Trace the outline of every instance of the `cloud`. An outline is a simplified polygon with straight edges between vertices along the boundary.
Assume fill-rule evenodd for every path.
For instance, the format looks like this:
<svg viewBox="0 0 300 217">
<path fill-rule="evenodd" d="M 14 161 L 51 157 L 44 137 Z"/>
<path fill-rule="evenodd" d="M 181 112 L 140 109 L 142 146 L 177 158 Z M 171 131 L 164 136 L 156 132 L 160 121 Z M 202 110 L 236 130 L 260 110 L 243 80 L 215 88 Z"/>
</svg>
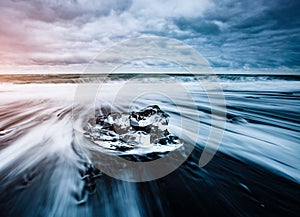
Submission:
<svg viewBox="0 0 300 217">
<path fill-rule="evenodd" d="M 149 18 L 171 18 L 184 17 L 189 18 L 198 17 L 202 15 L 205 11 L 213 6 L 213 2 L 209 0 L 201 0 L 203 1 L 195 0 L 190 0 L 186 1 L 178 0 L 167 0 L 163 1 L 157 0 L 142 0 L 144 1 L 135 0 L 132 4 L 130 11 L 135 15 Z"/>
<path fill-rule="evenodd" d="M 282 67 L 299 68 L 300 46 L 299 40 L 300 30 L 300 21 L 298 13 L 300 4 L 298 0 L 290 1 L 277 0 L 273 1 L 261 0 L 254 1 L 246 0 L 223 0 L 205 1 L 193 0 L 186 1 L 176 0 L 128 0 L 120 1 L 114 0 L 110 1 L 102 0 L 33 0 L 29 1 L 21 0 L 0 1 L 0 65 L 30 65 L 61 66 L 86 64 L 106 48 L 119 41 L 140 36 L 150 35 L 163 36 L 178 39 L 192 46 L 205 56 L 214 67 L 243 68 L 257 68 Z"/>
<path fill-rule="evenodd" d="M 66 62 L 75 63 L 76 57 L 85 53 L 86 57 L 86 64 L 91 59 L 105 47 L 110 45 L 119 38 L 129 36 L 137 30 L 135 26 L 136 20 L 128 13 L 122 13 L 131 6 L 131 1 L 88 1 L 84 0 L 72 1 L 62 1 L 50 0 L 46 1 L 36 0 L 28 1 L 21 0 L 17 1 L 0 1 L 0 12 L 0 55 L 1 57 L 0 64 L 22 64 L 26 65 L 50 63 L 65 64 Z M 74 55 L 74 61 L 67 61 L 61 60 L 61 57 L 66 55 Z M 46 61 L 47 55 L 49 56 L 49 61 Z"/>
<path fill-rule="evenodd" d="M 209 59 L 212 65 L 216 67 L 244 68 L 274 68 L 279 67 L 299 68 L 300 63 L 295 60 L 300 59 L 299 35 L 300 37 L 300 18 L 296 11 L 299 11 L 300 7 L 299 1 L 284 1 L 280 0 L 274 1 L 257 0 L 259 1 L 216 0 L 215 6 L 209 10 L 201 17 L 197 19 L 184 20 L 185 30 L 190 32 L 192 37 L 186 39 L 186 42 L 195 47 Z M 215 34 L 210 30 L 211 26 L 205 28 L 205 24 L 211 24 L 214 23 L 219 27 Z M 175 22 L 178 27 L 182 29 L 182 22 Z"/>
<path fill-rule="evenodd" d="M 202 18 L 200 19 L 187 19 L 180 17 L 182 18 L 177 19 L 174 21 L 175 25 L 177 25 L 180 30 L 186 31 L 190 31 L 194 33 L 198 33 L 206 35 L 211 35 L 209 34 L 215 35 L 219 34 L 221 32 L 219 26 L 216 22 L 211 21 L 207 21 Z"/>
</svg>

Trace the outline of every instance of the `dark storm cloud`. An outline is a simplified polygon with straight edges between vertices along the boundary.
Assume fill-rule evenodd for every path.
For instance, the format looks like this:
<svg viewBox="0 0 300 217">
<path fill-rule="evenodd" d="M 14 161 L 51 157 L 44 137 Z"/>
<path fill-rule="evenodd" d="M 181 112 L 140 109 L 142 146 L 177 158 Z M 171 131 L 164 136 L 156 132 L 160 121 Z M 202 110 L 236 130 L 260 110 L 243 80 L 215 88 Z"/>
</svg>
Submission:
<svg viewBox="0 0 300 217">
<path fill-rule="evenodd" d="M 300 10 L 300 1 L 288 1 L 278 0 L 272 1 L 260 0 L 256 1 L 216 0 L 214 7 L 206 12 L 203 16 L 196 19 L 178 19 L 173 22 L 180 30 L 190 31 L 192 38 L 185 41 L 197 47 L 210 61 L 216 67 L 255 68 L 262 68 L 285 67 L 296 68 L 300 66 L 300 49 L 299 45 L 300 25 L 300 21 L 298 13 Z M 202 40 L 197 42 L 200 37 Z"/>
<path fill-rule="evenodd" d="M 179 29 L 184 31 L 189 30 L 193 32 L 194 33 L 200 33 L 206 35 L 210 35 L 210 34 L 214 35 L 218 35 L 220 33 L 220 29 L 218 25 L 215 23 L 201 19 L 190 19 L 180 18 L 174 21 L 174 22 L 179 28 Z"/>
<path fill-rule="evenodd" d="M 89 0 L 68 0 L 64 1 L 54 0 L 7 0 L 0 2 L 0 55 L 2 64 L 53 65 L 67 65 L 86 64 L 106 48 L 119 41 L 140 36 L 151 35 L 163 36 L 178 39 L 190 45 L 204 55 L 214 67 L 226 67 L 235 69 L 262 68 L 278 68 L 282 67 L 299 68 L 300 64 L 300 42 L 299 38 L 300 32 L 300 21 L 298 13 L 300 9 L 300 1 L 296 0 L 291 1 L 277 0 L 270 1 L 264 0 L 216 0 L 212 1 L 206 0 L 201 1 L 195 0 L 186 1 L 176 0 L 127 0 L 123 1 Z"/>
</svg>

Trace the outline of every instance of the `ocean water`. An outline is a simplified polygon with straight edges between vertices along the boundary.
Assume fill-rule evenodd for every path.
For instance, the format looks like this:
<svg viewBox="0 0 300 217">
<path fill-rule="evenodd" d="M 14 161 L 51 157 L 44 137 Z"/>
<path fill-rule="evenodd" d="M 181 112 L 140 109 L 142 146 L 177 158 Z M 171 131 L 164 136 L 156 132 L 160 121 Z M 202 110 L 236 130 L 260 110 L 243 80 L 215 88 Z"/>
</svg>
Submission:
<svg viewBox="0 0 300 217">
<path fill-rule="evenodd" d="M 23 76 L 0 76 L 0 217 L 46 217 L 118 216 L 122 217 L 161 216 L 299 216 L 300 210 L 300 90 L 300 76 L 242 75 L 219 75 L 217 80 L 206 77 L 194 77 L 175 75 L 168 77 L 158 77 L 149 75 L 130 82 L 134 76 L 130 75 L 111 77 L 105 80 L 103 76 L 89 76 L 81 77 L 76 75 L 42 76 L 37 75 Z M 101 170 L 101 156 L 82 135 L 88 120 L 96 114 L 111 112 L 135 111 L 150 105 L 157 105 L 170 116 L 169 130 L 183 140 L 186 147 L 192 147 L 192 152 L 178 168 L 161 178 L 143 182 L 132 182 L 117 179 Z M 218 149 L 210 162 L 202 168 L 198 165 L 200 156 L 204 149 L 210 132 L 213 115 L 207 91 L 201 84 L 205 82 L 216 83 L 221 87 L 225 103 L 217 108 L 225 113 L 223 135 Z M 131 156 L 123 156 L 134 161 L 153 160 L 148 153 L 145 157 L 142 152 Z M 80 85 L 94 88 L 98 93 L 89 92 L 79 95 Z M 92 98 L 92 104 L 84 103 L 87 98 Z M 125 167 L 122 171 L 123 176 L 129 175 Z M 169 91 L 170 95 L 162 94 L 161 90 Z M 183 96 L 181 90 L 186 91 Z"/>
</svg>

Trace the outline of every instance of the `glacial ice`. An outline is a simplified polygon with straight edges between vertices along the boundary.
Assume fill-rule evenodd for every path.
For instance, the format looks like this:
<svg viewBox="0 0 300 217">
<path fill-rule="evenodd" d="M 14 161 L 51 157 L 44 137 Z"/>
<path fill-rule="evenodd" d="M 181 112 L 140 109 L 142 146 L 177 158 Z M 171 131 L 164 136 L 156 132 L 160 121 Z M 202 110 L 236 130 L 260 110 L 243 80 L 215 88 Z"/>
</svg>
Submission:
<svg viewBox="0 0 300 217">
<path fill-rule="evenodd" d="M 177 149 L 183 145 L 179 138 L 168 131 L 169 115 L 161 110 L 156 104 L 145 108 L 139 111 L 134 111 L 129 114 L 123 113 L 110 113 L 106 115 L 97 116 L 95 123 L 90 122 L 88 123 L 84 134 L 89 140 L 107 150 L 136 154 L 159 153 L 168 152 Z"/>
</svg>

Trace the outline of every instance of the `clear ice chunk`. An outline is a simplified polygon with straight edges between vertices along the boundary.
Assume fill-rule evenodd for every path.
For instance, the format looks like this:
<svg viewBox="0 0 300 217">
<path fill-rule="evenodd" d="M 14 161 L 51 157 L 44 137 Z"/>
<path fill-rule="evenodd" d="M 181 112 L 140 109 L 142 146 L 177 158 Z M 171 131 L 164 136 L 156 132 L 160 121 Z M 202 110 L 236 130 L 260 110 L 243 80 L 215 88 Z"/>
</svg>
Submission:
<svg viewBox="0 0 300 217">
<path fill-rule="evenodd" d="M 112 113 L 105 115 L 97 116 L 95 125 L 89 122 L 86 128 L 86 132 L 83 135 L 96 144 L 106 149 L 117 151 L 126 152 L 131 151 L 131 153 L 135 153 L 164 152 L 171 151 L 180 147 L 183 145 L 179 138 L 173 135 L 168 131 L 169 115 L 162 111 L 157 105 L 149 106 L 137 112 L 131 112 L 130 114 L 118 113 Z M 131 150 L 139 150 L 139 152 L 135 152 Z"/>
</svg>

